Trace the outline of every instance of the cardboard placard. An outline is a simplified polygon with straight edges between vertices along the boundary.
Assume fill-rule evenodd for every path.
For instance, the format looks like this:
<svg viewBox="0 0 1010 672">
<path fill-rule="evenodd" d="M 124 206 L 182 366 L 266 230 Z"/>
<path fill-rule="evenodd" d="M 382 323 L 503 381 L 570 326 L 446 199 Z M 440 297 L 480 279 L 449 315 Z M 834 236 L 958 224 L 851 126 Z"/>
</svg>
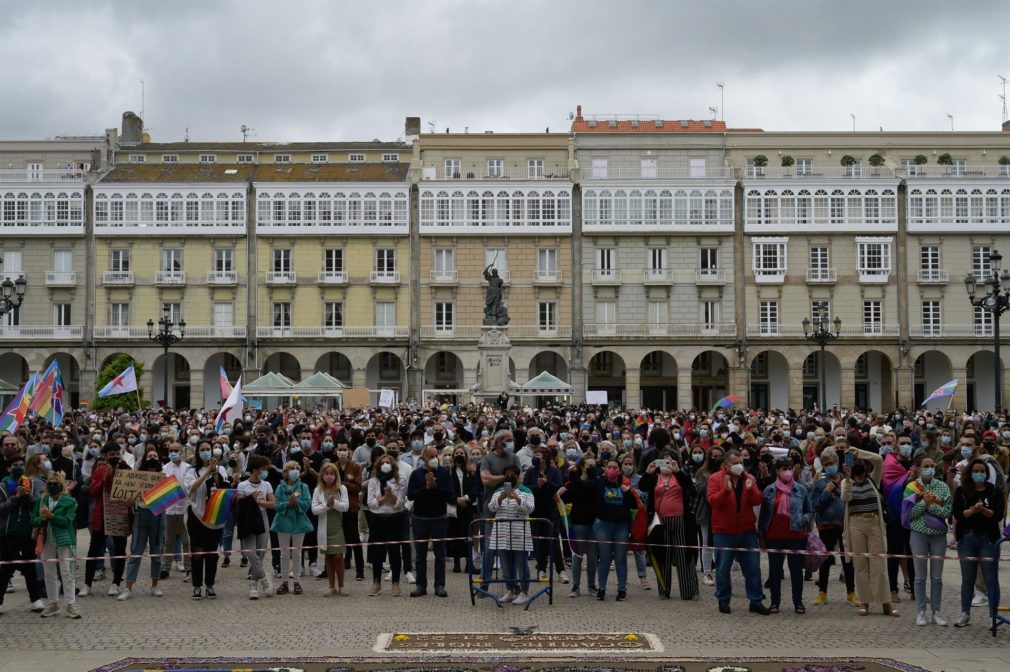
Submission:
<svg viewBox="0 0 1010 672">
<path fill-rule="evenodd" d="M 109 499 L 104 500 L 103 512 L 105 533 L 108 536 L 113 536 L 124 537 L 129 536 L 132 531 L 129 524 L 129 505 L 124 501 Z"/>
<path fill-rule="evenodd" d="M 608 392 L 605 390 L 588 390 L 586 393 L 586 403 L 592 405 L 597 405 L 606 406 L 608 403 Z"/>
<path fill-rule="evenodd" d="M 161 472 L 136 471 L 117 469 L 115 473 L 111 490 L 108 499 L 131 503 L 135 497 L 142 494 L 165 478 L 165 474 Z"/>
<path fill-rule="evenodd" d="M 380 407 L 389 408 L 394 405 L 394 390 L 390 389 L 381 389 L 380 392 L 378 406 Z"/>
<path fill-rule="evenodd" d="M 363 388 L 351 388 L 342 391 L 343 406 L 346 408 L 369 408 L 371 405 L 369 389 Z"/>
</svg>

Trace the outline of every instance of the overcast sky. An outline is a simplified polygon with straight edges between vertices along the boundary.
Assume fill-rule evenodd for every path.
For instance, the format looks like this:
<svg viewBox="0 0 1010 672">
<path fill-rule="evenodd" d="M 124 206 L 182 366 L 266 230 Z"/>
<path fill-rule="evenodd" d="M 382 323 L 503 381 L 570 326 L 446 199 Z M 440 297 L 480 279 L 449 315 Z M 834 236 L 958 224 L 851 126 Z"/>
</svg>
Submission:
<svg viewBox="0 0 1010 672">
<path fill-rule="evenodd" d="M 141 78 L 146 84 L 146 124 L 155 141 L 181 141 L 188 126 L 191 139 L 239 140 L 241 124 L 253 127 L 258 141 L 397 139 L 409 114 L 453 131 L 564 131 L 578 103 L 585 114 L 624 113 L 653 114 L 672 119 L 710 117 L 709 106 L 721 106 L 717 81 L 725 82 L 725 119 L 731 127 L 759 127 L 769 130 L 851 130 L 851 112 L 860 130 L 947 130 L 952 113 L 956 130 L 998 130 L 1001 123 L 1000 74 L 1010 77 L 1010 3 L 1006 0 L 871 0 L 738 0 L 424 1 L 182 0 L 160 1 L 0 0 L 0 139 L 24 139 L 95 133 L 119 124 L 123 110 L 141 111 Z"/>
</svg>

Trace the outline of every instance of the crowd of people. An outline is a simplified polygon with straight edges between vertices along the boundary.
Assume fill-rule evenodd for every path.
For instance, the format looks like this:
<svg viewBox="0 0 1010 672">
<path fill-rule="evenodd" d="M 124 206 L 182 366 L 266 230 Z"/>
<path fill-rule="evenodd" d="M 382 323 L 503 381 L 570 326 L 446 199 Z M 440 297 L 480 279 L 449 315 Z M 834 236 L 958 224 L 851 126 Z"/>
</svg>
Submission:
<svg viewBox="0 0 1010 672">
<path fill-rule="evenodd" d="M 1000 602 L 994 546 L 1004 533 L 1010 430 L 1004 415 L 902 409 L 893 413 L 727 409 L 680 411 L 626 411 L 590 406 L 458 406 L 430 403 L 375 409 L 245 411 L 243 418 L 216 429 L 214 410 L 74 411 L 56 428 L 35 417 L 0 439 L 0 588 L 13 592 L 20 572 L 34 612 L 80 618 L 78 600 L 99 593 L 96 582 L 108 581 L 107 595 L 126 600 L 136 597 L 142 561 L 149 558 L 151 596 L 159 598 L 172 572 L 185 574 L 195 600 L 216 598 L 217 570 L 236 561 L 247 573 L 247 598 L 303 594 L 308 577 L 326 582 L 325 595 L 348 596 L 351 571 L 372 597 L 401 595 L 447 597 L 446 572 L 472 572 L 476 596 L 521 605 L 530 601 L 530 588 L 554 575 L 573 599 L 586 594 L 606 601 L 613 570 L 616 601 L 629 598 L 629 553 L 643 592 L 656 586 L 659 597 L 698 600 L 711 586 L 720 612 L 731 613 L 733 565 L 740 564 L 749 611 L 763 615 L 779 613 L 786 570 L 793 611 L 806 613 L 806 582 L 816 581 L 812 606 L 827 604 L 832 567 L 839 567 L 845 601 L 864 617 L 878 604 L 885 615 L 898 616 L 897 604 L 912 594 L 917 625 L 948 625 L 941 608 L 943 557 L 955 547 L 961 567 L 960 612 L 954 626 L 968 626 L 973 607 L 988 606 L 990 617 Z M 127 503 L 129 524 L 111 529 L 112 485 L 119 470 L 149 471 L 176 478 L 186 496 L 157 514 L 139 498 Z M 235 490 L 232 516 L 205 516 L 214 491 Z M 812 560 L 804 553 L 818 538 L 830 555 Z M 77 577 L 77 557 L 85 557 L 83 577 Z M 767 575 L 763 581 L 761 554 L 767 553 Z M 78 553 L 78 540 L 87 538 L 87 552 Z"/>
</svg>

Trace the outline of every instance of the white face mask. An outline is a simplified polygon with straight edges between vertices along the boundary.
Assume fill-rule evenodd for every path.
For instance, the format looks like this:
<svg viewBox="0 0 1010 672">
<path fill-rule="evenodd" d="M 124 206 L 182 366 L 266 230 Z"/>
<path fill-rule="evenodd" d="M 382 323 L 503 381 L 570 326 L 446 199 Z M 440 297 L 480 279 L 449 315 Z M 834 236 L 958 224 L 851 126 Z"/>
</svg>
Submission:
<svg viewBox="0 0 1010 672">
<path fill-rule="evenodd" d="M 744 468 L 743 464 L 738 464 L 731 465 L 730 472 L 736 476 L 740 476 L 744 472 Z"/>
<path fill-rule="evenodd" d="M 428 461 L 428 466 L 432 469 L 436 469 L 439 465 L 439 459 L 437 458 L 430 458 Z"/>
<path fill-rule="evenodd" d="M 383 463 L 380 467 L 381 472 L 387 474 L 392 472 L 392 466 L 390 463 L 386 462 L 387 463 Z"/>
</svg>

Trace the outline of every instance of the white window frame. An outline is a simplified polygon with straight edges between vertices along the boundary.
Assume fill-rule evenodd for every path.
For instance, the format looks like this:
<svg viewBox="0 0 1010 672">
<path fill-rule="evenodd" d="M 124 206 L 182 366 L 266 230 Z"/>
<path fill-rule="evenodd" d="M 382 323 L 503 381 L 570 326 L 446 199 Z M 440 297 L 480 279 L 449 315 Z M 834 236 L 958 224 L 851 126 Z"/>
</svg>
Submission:
<svg viewBox="0 0 1010 672">
<path fill-rule="evenodd" d="M 311 163 L 316 164 L 321 164 L 328 163 L 328 154 L 322 153 L 324 154 L 312 154 L 310 158 Z"/>
<path fill-rule="evenodd" d="M 543 179 L 545 170 L 544 159 L 540 158 L 532 158 L 527 160 L 527 175 L 528 179 Z"/>
<path fill-rule="evenodd" d="M 146 154 L 129 154 L 129 163 L 133 163 L 137 164 L 146 163 Z"/>
<path fill-rule="evenodd" d="M 608 175 L 608 159 L 603 157 L 592 158 L 591 173 L 593 179 L 607 179 Z"/>
<path fill-rule="evenodd" d="M 235 272 L 234 249 L 230 248 L 214 248 L 214 272 Z"/>
<path fill-rule="evenodd" d="M 433 267 L 437 277 L 450 277 L 456 272 L 455 257 L 455 252 L 454 248 L 446 247 L 438 247 L 434 249 L 434 260 Z"/>
<path fill-rule="evenodd" d="M 707 160 L 703 157 L 695 157 L 689 159 L 689 176 L 692 178 L 704 178 L 707 174 Z"/>
<path fill-rule="evenodd" d="M 981 281 L 989 278 L 992 274 L 990 257 L 993 249 L 990 245 L 973 245 L 971 252 L 971 273 L 977 281 Z"/>
<path fill-rule="evenodd" d="M 809 158 L 797 158 L 795 166 L 795 174 L 798 176 L 808 176 L 812 174 L 813 170 L 813 159 Z"/>
<path fill-rule="evenodd" d="M 345 257 L 343 248 L 328 248 L 324 250 L 323 271 L 328 274 L 345 273 Z"/>
<path fill-rule="evenodd" d="M 860 282 L 888 282 L 892 268 L 893 258 L 893 239 L 889 237 L 856 237 L 856 268 Z"/>
<path fill-rule="evenodd" d="M 878 300 L 863 300 L 863 333 L 867 335 L 883 335 L 882 309 L 882 301 Z"/>
<path fill-rule="evenodd" d="M 113 327 L 121 328 L 130 326 L 130 302 L 114 302 L 109 304 L 109 325 Z"/>
<path fill-rule="evenodd" d="M 765 336 L 774 336 L 779 334 L 780 320 L 779 300 L 761 300 L 759 303 L 759 325 L 760 335 Z"/>
<path fill-rule="evenodd" d="M 273 302 L 271 308 L 272 327 L 276 330 L 279 329 L 290 329 L 292 325 L 291 323 L 292 315 L 292 305 L 290 301 L 282 301 L 278 302 Z"/>
<path fill-rule="evenodd" d="M 640 158 L 640 176 L 644 179 L 656 179 L 658 176 L 658 161 L 656 158 L 648 157 Z"/>
<path fill-rule="evenodd" d="M 114 248 L 110 250 L 109 264 L 110 264 L 109 270 L 113 272 L 132 272 L 132 256 L 130 248 Z"/>
<path fill-rule="evenodd" d="M 559 266 L 558 252 L 557 248 L 539 248 L 537 251 L 537 268 L 536 266 L 537 275 L 541 277 L 552 277 L 558 274 Z"/>
<path fill-rule="evenodd" d="M 162 248 L 161 261 L 160 270 L 164 272 L 180 272 L 184 270 L 183 261 L 183 248 Z"/>
<path fill-rule="evenodd" d="M 53 325 L 59 327 L 66 327 L 72 325 L 72 303 L 68 302 L 53 303 Z"/>
<path fill-rule="evenodd" d="M 275 273 L 290 273 L 293 271 L 292 252 L 291 248 L 276 248 L 271 251 L 271 271 Z"/>
<path fill-rule="evenodd" d="M 989 337 L 993 336 L 994 324 L 994 318 L 993 313 L 981 306 L 974 306 L 973 316 L 974 334 L 980 337 Z"/>
<path fill-rule="evenodd" d="M 699 250 L 699 267 L 704 274 L 715 274 L 719 268 L 719 247 L 701 247 Z"/>
<path fill-rule="evenodd" d="M 166 154 L 162 156 L 162 163 L 178 163 L 179 155 L 175 154 Z"/>
<path fill-rule="evenodd" d="M 374 258 L 374 270 L 376 273 L 389 274 L 395 273 L 396 269 L 396 248 L 376 248 Z"/>
<path fill-rule="evenodd" d="M 274 154 L 274 163 L 282 164 L 286 164 L 291 162 L 291 154 Z"/>
<path fill-rule="evenodd" d="M 201 154 L 199 157 L 199 163 L 203 163 L 207 164 L 212 163 L 216 163 L 217 158 L 215 154 Z"/>
<path fill-rule="evenodd" d="M 73 250 L 53 250 L 53 271 L 57 273 L 71 273 L 74 271 L 73 260 Z"/>
<path fill-rule="evenodd" d="M 940 300 L 924 300 L 921 305 L 922 330 L 923 336 L 942 336 L 942 305 Z"/>
<path fill-rule="evenodd" d="M 254 156 L 251 154 L 238 154 L 236 157 L 236 163 L 254 163 Z"/>
<path fill-rule="evenodd" d="M 399 153 L 384 153 L 382 156 L 382 162 L 389 163 L 399 162 Z"/>
<path fill-rule="evenodd" d="M 348 156 L 348 161 L 351 163 L 363 163 L 366 159 L 366 155 L 363 153 L 350 153 Z"/>
<path fill-rule="evenodd" d="M 500 178 L 504 176 L 504 161 L 501 159 L 487 159 L 487 178 Z"/>
<path fill-rule="evenodd" d="M 445 179 L 460 179 L 462 174 L 461 169 L 461 159 L 457 158 L 448 158 L 444 160 L 444 175 Z"/>
<path fill-rule="evenodd" d="M 378 328 L 391 328 L 396 326 L 396 303 L 393 301 L 379 301 L 375 303 L 375 326 Z"/>
<path fill-rule="evenodd" d="M 454 329 L 455 306 L 453 302 L 437 301 L 433 303 L 434 323 L 433 321 L 435 333 L 451 333 Z"/>
<path fill-rule="evenodd" d="M 752 241 L 752 268 L 757 282 L 766 281 L 783 281 L 788 269 L 788 238 L 760 238 L 754 237 Z M 767 262 L 775 261 L 773 265 Z"/>
<path fill-rule="evenodd" d="M 344 328 L 344 301 L 330 301 L 328 300 L 323 302 L 323 328 L 330 331 Z"/>
<path fill-rule="evenodd" d="M 543 300 L 538 302 L 538 329 L 543 332 L 548 331 L 556 331 L 558 326 L 557 301 Z"/>
<path fill-rule="evenodd" d="M 716 329 L 719 321 L 719 301 L 711 300 L 704 300 L 700 302 L 700 316 L 702 328 L 709 331 Z"/>
</svg>

